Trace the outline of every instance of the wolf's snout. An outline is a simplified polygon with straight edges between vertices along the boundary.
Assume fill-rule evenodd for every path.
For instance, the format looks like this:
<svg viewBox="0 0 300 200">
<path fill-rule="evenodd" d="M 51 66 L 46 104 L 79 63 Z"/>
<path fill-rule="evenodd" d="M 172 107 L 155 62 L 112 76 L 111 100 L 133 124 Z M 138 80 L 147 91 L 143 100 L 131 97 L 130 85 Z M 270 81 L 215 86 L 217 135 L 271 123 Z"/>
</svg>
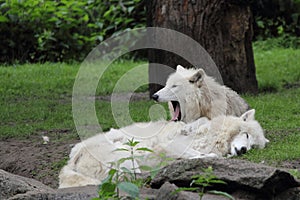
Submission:
<svg viewBox="0 0 300 200">
<path fill-rule="evenodd" d="M 153 100 L 158 101 L 159 96 L 157 94 L 153 94 L 152 97 Z"/>
<path fill-rule="evenodd" d="M 242 149 L 235 148 L 235 150 L 238 156 L 245 154 L 247 152 L 247 148 L 244 146 L 242 147 L 240 148 Z"/>
</svg>

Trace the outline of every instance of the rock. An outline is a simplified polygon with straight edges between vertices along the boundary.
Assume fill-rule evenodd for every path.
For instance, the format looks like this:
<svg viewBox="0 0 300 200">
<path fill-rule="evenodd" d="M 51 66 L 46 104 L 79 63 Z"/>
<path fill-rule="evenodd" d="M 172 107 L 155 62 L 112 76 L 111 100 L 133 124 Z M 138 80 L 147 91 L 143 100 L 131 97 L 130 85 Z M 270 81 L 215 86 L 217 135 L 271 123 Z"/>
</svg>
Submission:
<svg viewBox="0 0 300 200">
<path fill-rule="evenodd" d="M 156 200 L 157 189 L 147 188 L 149 187 L 144 187 L 142 188 L 141 188 L 139 192 L 140 192 L 139 195 L 139 199 L 144 200 L 144 199 L 151 200 Z M 128 197 L 128 194 L 124 192 L 120 191 L 119 192 L 121 193 L 119 193 L 122 200 L 132 200 L 132 198 Z"/>
<path fill-rule="evenodd" d="M 156 199 L 159 200 L 185 200 L 183 199 L 190 200 L 198 200 L 199 198 L 198 194 L 190 192 L 184 191 L 178 192 L 174 192 L 179 188 L 175 185 L 168 182 L 165 182 L 158 191 L 157 194 Z"/>
<path fill-rule="evenodd" d="M 84 187 L 72 188 L 59 189 L 55 190 L 45 185 L 40 182 L 33 179 L 28 178 L 12 174 L 0 169 L 0 199 L 14 200 L 18 199 L 19 200 L 31 200 L 35 199 L 44 200 L 42 199 L 53 200 L 59 199 L 66 200 L 89 200 L 94 197 L 97 197 L 97 186 L 88 186 Z"/>
<path fill-rule="evenodd" d="M 54 190 L 47 186 L 35 180 L 12 174 L 0 169 L 0 199 L 7 199 L 16 195 L 21 194 L 26 194 L 32 192 L 43 193 L 50 192 L 54 192 Z"/>
<path fill-rule="evenodd" d="M 217 185 L 215 189 L 232 193 L 239 190 L 244 191 L 250 191 L 258 197 L 263 198 L 272 198 L 278 194 L 290 188 L 296 187 L 300 185 L 288 172 L 275 168 L 242 160 L 234 159 L 226 159 L 207 158 L 203 159 L 180 160 L 172 164 L 162 168 L 155 178 L 152 180 L 151 185 L 154 188 L 159 188 L 163 183 L 168 182 L 173 183 L 178 186 L 183 186 L 188 187 L 192 179 L 191 177 L 195 175 L 203 174 L 203 169 L 207 168 L 211 166 L 216 176 L 227 183 L 227 185 Z"/>
<path fill-rule="evenodd" d="M 168 182 L 165 182 L 158 191 L 155 199 L 158 200 L 199 200 L 199 196 L 198 194 L 194 192 L 186 191 L 175 192 L 178 187 L 174 184 L 172 184 Z M 204 194 L 204 197 L 203 195 L 202 200 L 227 200 L 229 199 L 222 196 L 209 194 Z"/>
<path fill-rule="evenodd" d="M 65 200 L 89 200 L 92 198 L 97 197 L 97 193 L 98 187 L 96 186 L 85 186 L 83 187 L 76 187 L 70 188 L 58 189 L 54 191 L 48 192 L 32 192 L 25 194 L 18 194 L 8 199 L 11 200 L 31 200 L 35 199 L 44 200 L 58 200 L 56 199 Z"/>
<path fill-rule="evenodd" d="M 140 191 L 140 198 L 152 200 L 190 200 L 199 199 L 198 193 L 189 191 L 182 191 L 174 193 L 175 190 L 182 186 L 189 187 L 193 175 L 203 174 L 203 169 L 210 166 L 214 169 L 214 174 L 220 179 L 228 183 L 225 185 L 215 185 L 206 189 L 210 190 L 213 189 L 227 192 L 237 199 L 242 200 L 261 200 L 265 199 L 284 200 L 296 200 L 300 199 L 300 184 L 287 172 L 283 170 L 246 161 L 234 159 L 216 159 L 209 158 L 205 159 L 179 160 L 166 167 L 161 169 L 151 183 L 152 188 L 142 188 Z M 42 200 L 54 200 L 58 199 L 63 200 L 89 200 L 94 197 L 98 196 L 98 186 L 90 186 L 59 189 L 55 190 L 35 180 L 16 175 L 0 170 L 0 199 L 13 200 L 33 200 L 37 199 Z M 205 193 L 202 200 L 222 200 L 226 197 Z"/>
<path fill-rule="evenodd" d="M 280 194 L 275 198 L 273 199 L 276 200 L 299 200 L 300 198 L 300 187 L 296 187 L 298 188 L 292 188 L 285 191 Z"/>
</svg>

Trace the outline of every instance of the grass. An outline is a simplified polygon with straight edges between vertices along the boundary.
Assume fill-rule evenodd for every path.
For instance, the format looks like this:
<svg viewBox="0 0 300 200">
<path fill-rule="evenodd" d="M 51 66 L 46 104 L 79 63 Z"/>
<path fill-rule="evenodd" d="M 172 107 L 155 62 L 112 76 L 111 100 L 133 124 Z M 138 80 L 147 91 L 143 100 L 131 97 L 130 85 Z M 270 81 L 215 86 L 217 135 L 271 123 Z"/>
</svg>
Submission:
<svg viewBox="0 0 300 200">
<path fill-rule="evenodd" d="M 46 63 L 44 64 L 29 64 L 5 67 L 0 67 L 0 134 L 0 138 L 15 137 L 25 137 L 35 134 L 41 134 L 45 131 L 52 131 L 67 130 L 73 138 L 77 136 L 72 114 L 72 89 L 80 64 Z M 251 151 L 242 157 L 256 162 L 278 163 L 285 160 L 300 159 L 300 72 L 300 50 L 278 48 L 266 49 L 255 43 L 254 47 L 257 76 L 261 93 L 256 96 L 244 96 L 250 105 L 256 109 L 256 117 L 266 131 L 266 136 L 271 142 L 265 149 Z M 111 65 L 101 78 L 95 95 L 110 95 L 115 88 L 115 83 L 124 78 L 128 83 L 147 79 L 147 66 L 141 67 L 139 71 L 130 70 L 145 63 L 144 62 L 118 61 Z M 151 101 L 142 101 L 130 102 L 129 107 L 130 117 L 135 121 L 148 121 L 152 119 L 166 118 L 167 112 L 166 105 L 161 106 Z M 95 106 L 99 122 L 104 132 L 112 127 L 118 127 L 113 115 L 110 102 L 98 99 Z M 126 91 L 128 87 L 123 82 L 119 82 L 118 91 Z M 128 119 L 118 118 L 123 126 L 128 124 Z M 147 86 L 136 88 L 137 91 L 146 91 Z M 119 103 L 120 108 L 128 105 Z M 117 113 L 116 117 L 122 116 Z M 157 113 L 164 113 L 158 116 Z"/>
<path fill-rule="evenodd" d="M 9 67 L 0 67 L 0 76 L 2 77 L 0 81 L 0 101 L 1 99 L 0 109 L 1 137 L 5 137 L 26 136 L 47 130 L 64 129 L 68 129 L 74 133 L 74 127 L 72 119 L 71 106 L 71 98 L 73 81 L 77 71 L 76 66 L 72 66 L 64 64 L 52 64 L 48 63 L 43 65 L 39 64 L 29 64 L 21 66 Z"/>
<path fill-rule="evenodd" d="M 256 109 L 256 118 L 265 130 L 267 138 L 271 141 L 264 150 L 253 150 L 243 156 L 244 159 L 250 160 L 256 162 L 264 162 L 275 165 L 281 162 L 296 159 L 300 160 L 300 76 L 300 49 L 292 49 L 276 48 L 266 49 L 266 47 L 262 48 L 258 44 L 254 46 L 257 79 L 259 84 L 260 94 L 256 96 L 245 96 L 245 98 L 250 105 Z"/>
<path fill-rule="evenodd" d="M 0 138 L 11 137 L 25 137 L 34 134 L 38 134 L 45 131 L 60 130 L 68 130 L 76 136 L 76 132 L 72 114 L 72 91 L 74 83 L 80 64 L 66 64 L 60 63 L 56 64 L 50 63 L 45 64 L 27 64 L 18 66 L 4 67 L 0 67 L 0 111 Z M 134 67 L 142 65 L 143 62 L 120 61 L 111 65 L 100 80 L 97 95 L 105 95 L 111 93 L 114 89 L 114 83 L 128 71 Z M 117 127 L 112 118 L 110 104 L 107 102 L 99 101 L 96 106 L 99 116 L 99 120 L 101 123 L 103 130 L 107 130 L 111 127 Z M 134 115 L 143 117 L 135 119 L 139 122 L 148 119 L 139 113 L 146 110 L 146 106 L 138 106 L 132 111 Z M 147 75 L 146 65 L 139 73 L 144 71 Z M 138 91 L 146 90 L 145 85 Z M 140 102 L 134 102 L 131 104 L 143 104 Z M 149 105 L 154 102 L 145 102 Z M 139 107 L 141 110 L 137 111 Z"/>
<path fill-rule="evenodd" d="M 299 65 L 300 55 L 300 49 L 290 49 L 274 48 L 267 50 L 265 50 L 258 45 L 254 45 L 254 52 L 256 67 L 256 71 L 259 88 L 261 92 L 269 91 L 274 92 L 278 91 L 286 87 L 291 87 L 295 84 L 300 84 L 300 72 L 299 68 L 300 64 Z"/>
<path fill-rule="evenodd" d="M 292 130 L 300 128 L 300 100 L 299 102 L 300 96 L 300 88 L 295 88 L 293 89 L 289 89 L 274 93 L 259 94 L 258 96 L 246 96 L 245 98 L 252 107 L 256 109 L 256 118 L 262 125 L 266 130 L 271 131 L 288 130 Z"/>
<path fill-rule="evenodd" d="M 271 164 L 276 164 L 286 160 L 300 159 L 300 109 L 300 88 L 295 88 L 293 89 L 283 90 L 279 92 L 273 93 L 261 94 L 257 96 L 249 96 L 245 98 L 251 106 L 256 109 L 256 118 L 265 130 L 267 138 L 271 141 L 264 150 L 253 150 L 243 156 L 246 159 L 256 162 L 265 162 Z"/>
</svg>

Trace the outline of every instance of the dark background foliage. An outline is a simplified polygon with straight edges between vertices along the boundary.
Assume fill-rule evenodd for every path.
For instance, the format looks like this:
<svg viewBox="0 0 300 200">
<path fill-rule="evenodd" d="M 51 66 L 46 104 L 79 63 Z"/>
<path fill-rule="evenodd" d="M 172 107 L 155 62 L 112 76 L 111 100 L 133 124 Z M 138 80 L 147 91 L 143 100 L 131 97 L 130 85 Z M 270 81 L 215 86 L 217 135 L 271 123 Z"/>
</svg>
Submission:
<svg viewBox="0 0 300 200">
<path fill-rule="evenodd" d="M 26 62 L 65 61 L 82 61 L 92 48 L 110 36 L 115 35 L 124 30 L 139 27 L 144 27 L 146 23 L 145 0 L 67 0 L 0 0 L 0 63 Z M 251 1 L 254 18 L 254 40 L 265 40 L 271 37 L 275 37 L 279 38 L 276 45 L 288 47 L 297 47 L 300 45 L 297 37 L 300 35 L 300 0 L 255 0 Z"/>
<path fill-rule="evenodd" d="M 294 36 L 300 36 L 300 0 L 256 0 L 252 2 L 252 10 L 255 17 L 254 28 L 255 34 L 255 39 L 265 39 L 269 37 L 277 37 L 282 35 L 287 34 Z"/>
<path fill-rule="evenodd" d="M 144 26 L 145 22 L 145 10 L 140 0 L 83 0 L 79 1 L 71 0 L 22 0 L 0 0 L 0 62 L 8 62 L 17 61 L 21 62 L 28 61 L 33 62 L 82 60 L 92 48 L 105 39 L 125 29 Z"/>
</svg>

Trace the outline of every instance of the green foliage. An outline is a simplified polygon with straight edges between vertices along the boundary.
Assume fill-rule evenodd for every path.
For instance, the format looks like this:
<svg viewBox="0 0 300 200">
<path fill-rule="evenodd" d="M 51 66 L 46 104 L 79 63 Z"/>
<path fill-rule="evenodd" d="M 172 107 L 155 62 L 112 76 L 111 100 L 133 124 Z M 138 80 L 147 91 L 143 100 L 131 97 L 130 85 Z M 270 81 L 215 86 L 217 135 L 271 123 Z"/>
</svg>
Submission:
<svg viewBox="0 0 300 200">
<path fill-rule="evenodd" d="M 136 166 L 136 162 L 140 161 L 141 164 L 145 158 L 142 153 L 149 153 L 156 154 L 151 149 L 144 147 L 140 147 L 139 144 L 141 142 L 135 141 L 133 137 L 132 139 L 128 139 L 127 143 L 124 143 L 125 147 L 116 149 L 115 151 L 128 152 L 130 156 L 121 158 L 115 162 L 111 163 L 111 168 L 106 179 L 100 184 L 98 193 L 100 197 L 94 198 L 94 200 L 111 199 L 121 199 L 125 196 L 121 196 L 119 191 L 122 191 L 129 195 L 130 199 L 138 199 L 139 195 L 139 188 L 143 187 L 149 180 L 147 179 L 146 180 L 137 177 L 137 169 L 145 172 L 150 172 L 151 177 L 148 178 L 152 179 L 158 171 L 158 166 L 161 167 L 165 166 L 167 162 L 165 157 L 161 156 L 162 162 L 158 164 L 155 168 L 146 165 L 142 166 Z M 127 161 L 130 161 L 132 168 L 128 169 L 129 168 L 122 167 L 122 164 Z M 154 158 L 149 156 L 145 159 L 152 159 Z"/>
<path fill-rule="evenodd" d="M 158 153 L 158 154 L 154 152 L 153 156 L 150 156 L 149 159 L 152 160 L 150 159 L 156 160 L 157 165 L 153 167 L 144 166 L 140 166 L 140 168 L 141 170 L 150 172 L 150 177 L 148 178 L 153 179 L 155 177 L 161 168 L 166 166 L 175 160 L 174 159 L 174 158 L 167 157 L 165 153 Z"/>
<path fill-rule="evenodd" d="M 198 192 L 199 198 L 201 200 L 203 197 L 206 191 L 205 191 L 207 188 L 217 184 L 227 184 L 227 183 L 219 179 L 213 173 L 213 169 L 211 166 L 203 170 L 203 174 L 192 176 L 193 180 L 190 184 L 191 187 L 182 187 L 177 189 L 176 192 L 185 191 L 194 191 Z M 229 199 L 234 199 L 232 196 L 225 192 L 213 190 L 211 190 L 207 192 L 217 195 L 221 195 L 228 198 Z"/>
<path fill-rule="evenodd" d="M 276 38 L 267 38 L 264 40 L 254 42 L 254 47 L 260 50 L 268 50 L 276 48 L 284 49 L 287 48 L 298 49 L 300 46 L 300 41 L 299 37 L 295 36 L 293 36 L 286 34 L 281 35 L 283 36 L 279 36 Z"/>
<path fill-rule="evenodd" d="M 144 183 L 144 180 L 137 178 L 137 171 L 136 173 L 137 168 L 135 165 L 136 160 L 140 159 L 141 156 L 135 155 L 139 152 L 154 152 L 146 147 L 136 147 L 140 143 L 132 138 L 125 143 L 124 142 L 125 148 L 119 148 L 114 151 L 122 151 L 129 152 L 131 156 L 121 158 L 112 164 L 112 168 L 110 170 L 107 178 L 103 181 L 99 187 L 99 193 L 98 191 L 99 197 L 93 199 L 97 200 L 108 199 L 114 198 L 115 199 L 121 199 L 119 192 L 119 190 L 124 192 L 128 194 L 130 198 L 135 199 L 139 197 L 139 187 L 142 187 Z M 120 166 L 126 161 L 131 161 L 132 168 L 128 169 Z"/>
<path fill-rule="evenodd" d="M 57 1 L 47 0 L 0 0 L 0 51 L 1 57 L 0 62 L 13 62 L 17 60 L 21 62 L 28 61 L 60 61 L 81 60 L 98 44 L 105 39 L 123 30 L 143 26 L 145 22 L 145 11 L 141 0 L 90 0 L 86 1 L 64 0 Z"/>
<path fill-rule="evenodd" d="M 256 40 L 265 39 L 271 37 L 281 37 L 287 35 L 296 36 L 300 36 L 300 2 L 297 0 L 261 0 L 257 1 L 253 0 L 251 2 L 253 14 L 255 19 L 254 26 L 254 35 Z"/>
<path fill-rule="evenodd" d="M 122 182 L 120 183 L 119 183 L 117 187 L 118 187 L 118 189 L 122 191 L 127 193 L 131 198 L 135 199 L 139 197 L 139 189 L 137 185 L 130 182 Z"/>
</svg>

